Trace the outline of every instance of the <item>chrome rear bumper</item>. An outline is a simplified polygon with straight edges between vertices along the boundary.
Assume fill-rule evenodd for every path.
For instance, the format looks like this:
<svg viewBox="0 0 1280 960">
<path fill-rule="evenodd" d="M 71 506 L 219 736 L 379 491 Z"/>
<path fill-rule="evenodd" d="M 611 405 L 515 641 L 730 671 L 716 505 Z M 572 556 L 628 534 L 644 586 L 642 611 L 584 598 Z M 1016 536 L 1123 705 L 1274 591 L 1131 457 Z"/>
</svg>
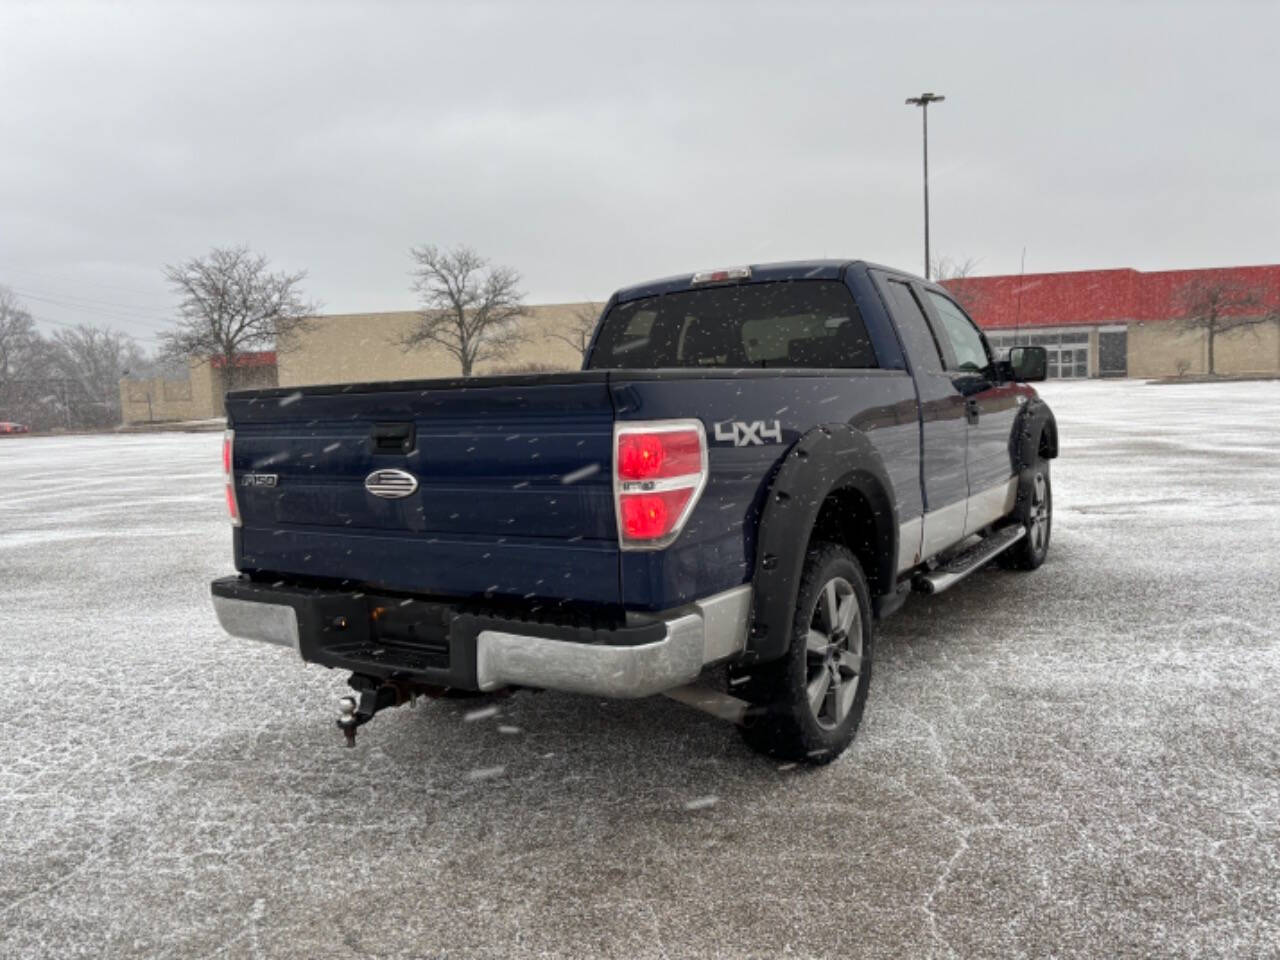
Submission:
<svg viewBox="0 0 1280 960">
<path fill-rule="evenodd" d="M 212 599 L 215 613 L 224 631 L 233 636 L 288 647 L 300 652 L 300 634 L 296 610 L 288 605 L 252 601 L 215 595 Z"/>
<path fill-rule="evenodd" d="M 472 633 L 449 637 L 448 666 L 420 669 L 414 679 L 454 687 L 488 690 L 514 685 L 619 698 L 646 697 L 686 684 L 696 678 L 704 666 L 744 651 L 752 603 L 752 587 L 744 585 L 641 622 L 646 642 L 636 642 L 624 632 L 596 634 L 594 643 L 529 634 L 520 621 L 484 622 Z M 325 624 L 335 619 L 312 615 L 314 596 L 298 591 L 273 591 L 223 582 L 214 584 L 213 603 L 221 627 L 233 636 L 294 648 L 303 659 L 374 675 L 405 673 L 390 666 L 349 661 L 334 653 L 335 632 Z M 344 642 L 353 629 L 349 622 L 341 638 Z M 341 618 L 352 622 L 355 614 Z"/>
<path fill-rule="evenodd" d="M 476 668 L 479 690 L 491 690 L 512 684 L 619 698 L 644 697 L 691 681 L 702 669 L 705 642 L 702 619 L 694 614 L 667 621 L 664 639 L 652 643 L 630 646 L 589 645 L 495 631 L 482 631 L 477 638 Z"/>
</svg>

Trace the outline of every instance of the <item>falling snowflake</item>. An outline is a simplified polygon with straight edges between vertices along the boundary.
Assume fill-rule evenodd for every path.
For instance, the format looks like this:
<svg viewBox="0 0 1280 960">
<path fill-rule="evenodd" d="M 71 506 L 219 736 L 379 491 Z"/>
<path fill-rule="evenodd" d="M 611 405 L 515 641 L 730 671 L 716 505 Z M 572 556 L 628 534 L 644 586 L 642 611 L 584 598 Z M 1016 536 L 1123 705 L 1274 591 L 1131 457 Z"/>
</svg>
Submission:
<svg viewBox="0 0 1280 960">
<path fill-rule="evenodd" d="M 600 470 L 600 464 L 594 463 L 573 471 L 562 476 L 560 482 L 565 485 L 572 484 L 598 473 Z"/>
</svg>

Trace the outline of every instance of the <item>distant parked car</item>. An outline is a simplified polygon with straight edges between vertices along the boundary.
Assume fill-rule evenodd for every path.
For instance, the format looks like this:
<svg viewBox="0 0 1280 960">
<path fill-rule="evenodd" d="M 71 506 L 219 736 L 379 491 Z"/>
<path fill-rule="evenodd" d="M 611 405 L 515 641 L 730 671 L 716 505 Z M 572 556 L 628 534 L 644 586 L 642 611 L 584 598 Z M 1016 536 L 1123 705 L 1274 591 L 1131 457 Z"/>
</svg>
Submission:
<svg viewBox="0 0 1280 960">
<path fill-rule="evenodd" d="M 25 434 L 30 432 L 30 427 L 22 424 L 11 422 L 0 421 L 0 435 L 15 434 Z"/>
</svg>

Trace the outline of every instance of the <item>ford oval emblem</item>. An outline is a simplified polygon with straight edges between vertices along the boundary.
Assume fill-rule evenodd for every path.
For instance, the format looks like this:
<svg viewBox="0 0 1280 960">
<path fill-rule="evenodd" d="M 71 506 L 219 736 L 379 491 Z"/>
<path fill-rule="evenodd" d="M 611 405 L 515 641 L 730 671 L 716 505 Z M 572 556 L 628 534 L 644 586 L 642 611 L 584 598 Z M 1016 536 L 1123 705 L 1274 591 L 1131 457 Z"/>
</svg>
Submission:
<svg viewBox="0 0 1280 960">
<path fill-rule="evenodd" d="M 364 485 L 367 491 L 375 496 L 386 499 L 398 499 L 408 497 L 418 489 L 418 480 L 408 472 L 398 469 L 380 469 L 369 474 L 364 481 Z"/>
</svg>

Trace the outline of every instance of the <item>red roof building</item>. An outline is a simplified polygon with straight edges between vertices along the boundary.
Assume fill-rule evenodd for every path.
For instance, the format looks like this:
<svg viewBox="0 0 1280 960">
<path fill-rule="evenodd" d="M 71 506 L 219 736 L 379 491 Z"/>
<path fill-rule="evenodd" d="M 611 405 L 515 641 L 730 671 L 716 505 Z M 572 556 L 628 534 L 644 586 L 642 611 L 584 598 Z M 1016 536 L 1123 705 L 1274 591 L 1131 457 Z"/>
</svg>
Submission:
<svg viewBox="0 0 1280 960">
<path fill-rule="evenodd" d="M 1058 273 L 958 278 L 943 282 L 986 332 L 993 345 L 1001 350 L 1017 343 L 1040 343 L 1050 350 L 1050 375 L 1057 377 L 1100 376 L 1162 376 L 1207 372 L 1207 339 L 1202 331 L 1182 332 L 1172 322 L 1184 314 L 1183 293 L 1192 285 L 1228 285 L 1256 291 L 1261 306 L 1251 313 L 1280 315 L 1280 265 L 1146 272 L 1126 268 Z M 1215 337 L 1215 372 L 1228 373 L 1280 372 L 1280 325 L 1279 321 Z"/>
</svg>

